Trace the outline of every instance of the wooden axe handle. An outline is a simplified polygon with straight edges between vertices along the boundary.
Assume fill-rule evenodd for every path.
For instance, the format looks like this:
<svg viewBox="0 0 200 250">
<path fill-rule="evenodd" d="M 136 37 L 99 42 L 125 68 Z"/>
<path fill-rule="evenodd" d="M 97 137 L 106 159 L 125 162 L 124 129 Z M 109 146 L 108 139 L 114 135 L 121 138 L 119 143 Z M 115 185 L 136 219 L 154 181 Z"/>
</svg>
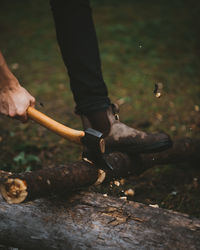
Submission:
<svg viewBox="0 0 200 250">
<path fill-rule="evenodd" d="M 73 142 L 79 144 L 83 144 L 81 143 L 81 139 L 85 134 L 85 132 L 83 131 L 75 130 L 68 127 L 52 119 L 41 112 L 30 106 L 27 110 L 27 113 L 30 118 L 36 122 L 50 130 L 59 135 Z"/>
</svg>

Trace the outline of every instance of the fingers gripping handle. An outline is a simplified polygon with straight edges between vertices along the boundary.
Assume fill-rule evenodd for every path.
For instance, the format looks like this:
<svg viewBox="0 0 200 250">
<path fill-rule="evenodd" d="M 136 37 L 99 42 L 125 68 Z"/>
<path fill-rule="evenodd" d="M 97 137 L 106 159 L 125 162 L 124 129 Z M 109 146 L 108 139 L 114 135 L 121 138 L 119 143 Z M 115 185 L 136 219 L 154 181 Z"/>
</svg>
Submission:
<svg viewBox="0 0 200 250">
<path fill-rule="evenodd" d="M 50 130 L 59 135 L 73 142 L 78 144 L 82 144 L 81 142 L 81 138 L 85 136 L 85 132 L 83 131 L 75 130 L 68 127 L 52 119 L 41 112 L 32 107 L 30 107 L 27 109 L 27 113 L 29 117 L 30 118 L 36 122 Z"/>
</svg>

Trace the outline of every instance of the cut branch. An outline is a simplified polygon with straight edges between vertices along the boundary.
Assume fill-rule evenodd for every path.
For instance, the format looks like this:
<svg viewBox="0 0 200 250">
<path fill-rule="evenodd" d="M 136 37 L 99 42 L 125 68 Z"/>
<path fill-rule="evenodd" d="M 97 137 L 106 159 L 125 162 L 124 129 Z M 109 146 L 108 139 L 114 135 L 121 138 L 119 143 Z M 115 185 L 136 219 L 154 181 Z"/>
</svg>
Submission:
<svg viewBox="0 0 200 250">
<path fill-rule="evenodd" d="M 115 176 L 116 177 L 127 175 L 132 169 L 131 163 L 129 158 L 127 155 L 120 153 L 114 153 L 109 155 L 107 160 L 111 162 L 115 166 L 114 171 L 107 170 L 105 171 L 100 171 L 93 165 L 87 162 L 81 161 L 74 163 L 63 165 L 53 168 L 47 169 L 43 169 L 38 171 L 21 173 L 17 174 L 7 174 L 3 170 L 2 175 L 0 170 L 0 191 L 2 195 L 10 204 L 15 203 L 20 203 L 26 199 L 31 200 L 38 197 L 47 196 L 53 193 L 64 193 L 81 188 L 82 187 L 88 186 L 100 181 L 101 182 L 105 179 L 109 180 Z M 101 178 L 103 174 L 105 178 Z"/>
<path fill-rule="evenodd" d="M 61 193 L 70 192 L 79 188 L 91 185 L 103 181 L 108 181 L 114 178 L 124 177 L 133 174 L 157 164 L 175 163 L 198 160 L 200 159 L 200 140 L 186 138 L 175 141 L 172 148 L 160 153 L 152 154 L 127 156 L 127 154 L 116 152 L 109 154 L 106 158 L 109 163 L 113 166 L 113 171 L 108 170 L 101 171 L 101 176 L 99 176 L 100 173 L 96 167 L 89 163 L 82 161 L 70 164 L 66 164 L 61 166 L 49 169 L 44 169 L 33 172 L 28 172 L 17 174 L 13 174 L 2 171 L 0 171 L 0 190 L 4 198 L 10 203 L 19 203 L 27 199 L 32 199 L 43 196 L 47 196 L 52 193 Z"/>
</svg>

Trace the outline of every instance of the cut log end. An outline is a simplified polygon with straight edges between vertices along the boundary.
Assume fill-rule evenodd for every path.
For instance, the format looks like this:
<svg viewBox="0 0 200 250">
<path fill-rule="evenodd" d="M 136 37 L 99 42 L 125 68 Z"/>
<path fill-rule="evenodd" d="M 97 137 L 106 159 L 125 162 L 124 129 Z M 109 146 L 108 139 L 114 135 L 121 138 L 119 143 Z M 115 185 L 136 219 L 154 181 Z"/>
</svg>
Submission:
<svg viewBox="0 0 200 250">
<path fill-rule="evenodd" d="M 0 184 L 0 191 L 4 199 L 10 204 L 17 204 L 23 202 L 26 198 L 28 194 L 27 189 L 27 185 L 25 181 L 20 179 L 16 178 L 15 179 L 9 178 L 4 183 Z"/>
</svg>

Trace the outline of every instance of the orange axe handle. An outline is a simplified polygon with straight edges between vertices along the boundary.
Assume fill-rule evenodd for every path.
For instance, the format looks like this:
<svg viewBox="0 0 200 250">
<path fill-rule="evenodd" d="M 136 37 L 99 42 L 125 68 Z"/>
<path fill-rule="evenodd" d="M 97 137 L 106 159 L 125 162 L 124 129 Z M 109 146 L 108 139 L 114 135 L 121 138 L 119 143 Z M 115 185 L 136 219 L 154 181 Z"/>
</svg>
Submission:
<svg viewBox="0 0 200 250">
<path fill-rule="evenodd" d="M 75 130 L 68 127 L 52 119 L 41 112 L 30 106 L 27 110 L 27 113 L 29 117 L 30 118 L 36 122 L 50 130 L 59 135 L 73 142 L 78 144 L 82 144 L 81 142 L 81 138 L 85 136 L 85 132 L 83 131 Z"/>
</svg>

